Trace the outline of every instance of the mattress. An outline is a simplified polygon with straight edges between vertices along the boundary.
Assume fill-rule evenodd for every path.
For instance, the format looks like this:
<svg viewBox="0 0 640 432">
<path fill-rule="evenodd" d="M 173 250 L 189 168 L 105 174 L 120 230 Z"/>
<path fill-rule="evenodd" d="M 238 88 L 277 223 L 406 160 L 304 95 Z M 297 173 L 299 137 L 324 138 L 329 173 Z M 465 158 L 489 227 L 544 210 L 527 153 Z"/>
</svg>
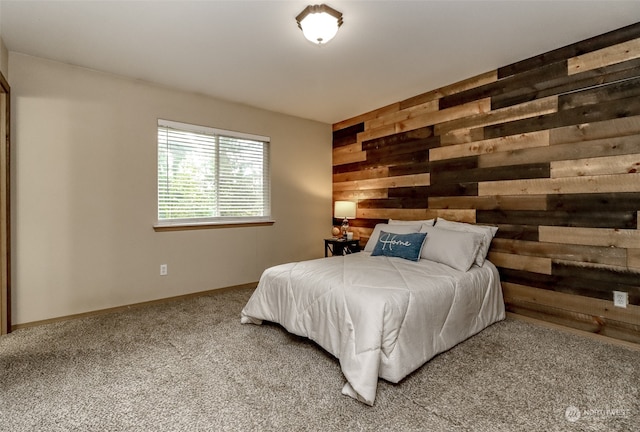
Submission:
<svg viewBox="0 0 640 432">
<path fill-rule="evenodd" d="M 261 324 L 264 320 L 280 324 L 289 332 L 311 339 L 337 358 L 347 382 L 342 389 L 343 393 L 370 405 L 375 401 L 378 377 L 397 383 L 430 359 L 505 317 L 504 305 L 498 273 L 494 265 L 487 260 L 481 268 L 475 265 L 466 273 L 425 259 L 414 262 L 395 257 L 373 256 L 366 252 L 356 254 L 283 264 L 265 270 L 256 289 L 241 313 L 241 323 Z"/>
</svg>

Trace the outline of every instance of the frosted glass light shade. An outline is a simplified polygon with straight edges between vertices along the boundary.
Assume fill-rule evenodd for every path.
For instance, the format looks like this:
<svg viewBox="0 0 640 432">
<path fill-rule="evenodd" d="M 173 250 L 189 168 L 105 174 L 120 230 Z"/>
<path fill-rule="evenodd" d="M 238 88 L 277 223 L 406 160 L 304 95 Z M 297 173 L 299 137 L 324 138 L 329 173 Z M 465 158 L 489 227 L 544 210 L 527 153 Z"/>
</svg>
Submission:
<svg viewBox="0 0 640 432">
<path fill-rule="evenodd" d="M 334 218 L 341 218 L 352 219 L 356 217 L 356 203 L 351 201 L 336 201 L 334 207 Z"/>
<path fill-rule="evenodd" d="M 320 5 L 308 6 L 295 18 L 306 39 L 318 45 L 327 43 L 335 36 L 342 23 L 342 14 L 326 5 Z"/>
</svg>

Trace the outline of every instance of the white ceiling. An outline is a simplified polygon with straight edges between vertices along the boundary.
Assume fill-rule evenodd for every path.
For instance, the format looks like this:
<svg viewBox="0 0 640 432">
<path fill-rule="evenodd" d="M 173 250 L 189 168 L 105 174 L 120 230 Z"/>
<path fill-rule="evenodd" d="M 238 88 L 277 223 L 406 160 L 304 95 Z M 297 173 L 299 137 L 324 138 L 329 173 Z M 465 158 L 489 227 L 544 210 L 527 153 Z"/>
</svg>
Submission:
<svg viewBox="0 0 640 432">
<path fill-rule="evenodd" d="M 304 38 L 294 19 L 307 4 L 320 4 L 323 0 L 236 1 L 113 1 L 78 0 L 74 1 L 36 1 L 0 0 L 0 33 L 9 50 L 130 77 L 326 123 L 333 123 L 490 70 L 640 21 L 640 1 L 426 1 L 368 1 L 324 0 L 327 4 L 343 13 L 344 23 L 334 40 L 322 47 L 314 46 Z"/>
</svg>

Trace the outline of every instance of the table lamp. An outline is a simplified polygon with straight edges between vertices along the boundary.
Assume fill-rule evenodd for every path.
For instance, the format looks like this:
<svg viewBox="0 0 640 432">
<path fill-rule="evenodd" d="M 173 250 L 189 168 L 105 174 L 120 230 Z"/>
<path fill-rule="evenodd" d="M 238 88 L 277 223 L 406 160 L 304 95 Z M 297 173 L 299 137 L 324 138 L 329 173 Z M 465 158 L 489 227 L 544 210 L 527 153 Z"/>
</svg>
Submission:
<svg viewBox="0 0 640 432">
<path fill-rule="evenodd" d="M 347 237 L 347 232 L 349 228 L 349 224 L 348 219 L 354 219 L 356 216 L 356 203 L 351 201 L 335 201 L 334 210 L 334 217 L 340 219 L 338 218 L 343 218 L 342 226 L 341 227 L 342 237 L 346 239 Z"/>
</svg>

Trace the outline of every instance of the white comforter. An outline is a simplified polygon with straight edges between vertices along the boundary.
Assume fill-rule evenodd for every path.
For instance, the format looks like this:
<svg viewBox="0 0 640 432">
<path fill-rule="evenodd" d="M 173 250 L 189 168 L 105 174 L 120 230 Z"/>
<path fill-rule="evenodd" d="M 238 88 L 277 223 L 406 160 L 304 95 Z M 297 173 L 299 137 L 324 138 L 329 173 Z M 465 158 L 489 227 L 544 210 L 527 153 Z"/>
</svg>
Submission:
<svg viewBox="0 0 640 432">
<path fill-rule="evenodd" d="M 418 262 L 380 256 L 371 257 L 369 253 L 362 253 L 284 264 L 267 269 L 263 274 L 257 287 L 241 314 L 241 323 L 261 324 L 263 320 L 279 323 L 290 332 L 310 338 L 339 359 L 342 371 L 347 380 L 342 392 L 370 405 L 374 404 L 378 377 L 396 383 L 437 354 L 450 348 L 505 316 L 504 306 L 498 273 L 494 265 L 487 261 L 481 268 L 474 265 L 468 272 L 460 272 L 445 265 L 422 259 Z"/>
</svg>

